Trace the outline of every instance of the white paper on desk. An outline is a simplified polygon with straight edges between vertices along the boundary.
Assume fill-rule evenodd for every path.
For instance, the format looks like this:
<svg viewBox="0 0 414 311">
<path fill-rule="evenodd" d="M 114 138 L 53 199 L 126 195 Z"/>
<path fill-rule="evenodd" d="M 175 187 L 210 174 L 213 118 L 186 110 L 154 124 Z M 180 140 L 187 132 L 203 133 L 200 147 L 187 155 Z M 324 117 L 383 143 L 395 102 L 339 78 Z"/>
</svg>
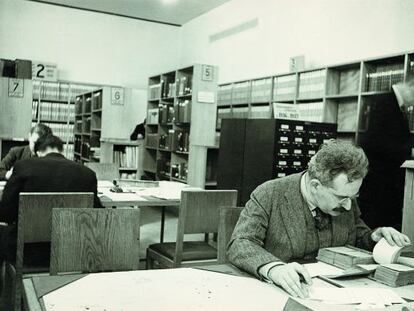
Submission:
<svg viewBox="0 0 414 311">
<path fill-rule="evenodd" d="M 111 181 L 105 180 L 98 180 L 97 183 L 98 190 L 100 188 L 106 188 L 110 187 L 109 188 L 114 186 L 114 185 Z"/>
<path fill-rule="evenodd" d="M 240 311 L 263 310 L 282 310 L 288 297 L 281 289 L 273 285 L 265 283 L 253 278 L 241 277 L 195 269 L 181 268 L 177 269 L 147 270 L 123 272 L 91 274 L 54 291 L 44 296 L 44 302 L 46 311 L 77 310 L 87 310 L 91 311 L 114 310 L 132 311 L 141 310 L 222 311 L 235 310 Z"/>
<path fill-rule="evenodd" d="M 4 187 L 6 185 L 6 181 L 0 181 L 0 187 Z"/>
<path fill-rule="evenodd" d="M 322 262 L 316 262 L 318 263 L 314 263 L 304 264 L 304 265 L 311 277 L 315 277 L 321 275 L 338 275 L 342 274 L 343 269 L 338 268 L 332 265 L 327 264 Z"/>
<path fill-rule="evenodd" d="M 112 201 L 116 201 L 120 202 L 125 201 L 125 202 L 134 201 L 147 201 L 146 199 L 134 193 L 123 192 L 121 193 L 110 192 L 106 192 L 103 194 L 112 200 Z"/>
<path fill-rule="evenodd" d="M 316 287 L 312 287 L 310 294 L 309 299 L 318 300 L 328 303 L 337 304 L 355 304 L 360 303 L 373 304 L 390 305 L 394 303 L 404 303 L 405 301 L 393 291 L 389 289 L 383 288 L 338 288 Z"/>
</svg>

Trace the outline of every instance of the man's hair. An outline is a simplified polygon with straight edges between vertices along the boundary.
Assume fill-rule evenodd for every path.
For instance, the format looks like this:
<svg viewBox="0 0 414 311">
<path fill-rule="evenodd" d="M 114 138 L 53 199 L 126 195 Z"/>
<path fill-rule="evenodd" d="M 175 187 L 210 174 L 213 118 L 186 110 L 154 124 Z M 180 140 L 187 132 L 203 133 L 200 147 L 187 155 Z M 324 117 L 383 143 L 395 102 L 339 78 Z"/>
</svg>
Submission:
<svg viewBox="0 0 414 311">
<path fill-rule="evenodd" d="M 37 123 L 36 125 L 31 128 L 30 133 L 30 134 L 37 133 L 39 136 L 40 137 L 48 135 L 53 135 L 51 128 L 46 125 L 41 123 Z"/>
<path fill-rule="evenodd" d="M 347 175 L 349 182 L 366 176 L 368 169 L 368 160 L 363 150 L 348 142 L 335 140 L 331 140 L 322 145 L 320 149 L 310 160 L 308 166 L 308 172 L 311 179 L 318 179 L 324 186 L 329 186 L 332 181 L 338 174 L 343 173 Z"/>
<path fill-rule="evenodd" d="M 40 151 L 42 152 L 46 150 L 48 148 L 56 149 L 60 152 L 64 151 L 63 150 L 63 144 L 62 140 L 58 137 L 53 135 L 48 135 L 44 136 L 40 136 L 38 140 L 35 142 L 34 151 L 36 152 Z"/>
</svg>

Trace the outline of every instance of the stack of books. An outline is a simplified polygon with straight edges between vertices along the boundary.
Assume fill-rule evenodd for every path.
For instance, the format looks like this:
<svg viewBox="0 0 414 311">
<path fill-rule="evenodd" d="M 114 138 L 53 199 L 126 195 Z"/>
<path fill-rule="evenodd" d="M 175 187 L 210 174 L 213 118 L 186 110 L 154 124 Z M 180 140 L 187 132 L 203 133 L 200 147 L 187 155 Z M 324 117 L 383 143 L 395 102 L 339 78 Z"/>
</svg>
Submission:
<svg viewBox="0 0 414 311">
<path fill-rule="evenodd" d="M 318 260 L 335 266 L 344 269 L 352 267 L 359 264 L 371 264 L 375 263 L 371 252 L 360 249 L 350 246 L 344 246 L 342 247 L 334 247 L 324 248 L 319 250 L 317 258 Z"/>
<path fill-rule="evenodd" d="M 414 267 L 412 267 L 400 264 L 381 264 L 376 270 L 374 276 L 375 280 L 385 284 L 393 287 L 402 286 L 414 283 Z"/>
</svg>

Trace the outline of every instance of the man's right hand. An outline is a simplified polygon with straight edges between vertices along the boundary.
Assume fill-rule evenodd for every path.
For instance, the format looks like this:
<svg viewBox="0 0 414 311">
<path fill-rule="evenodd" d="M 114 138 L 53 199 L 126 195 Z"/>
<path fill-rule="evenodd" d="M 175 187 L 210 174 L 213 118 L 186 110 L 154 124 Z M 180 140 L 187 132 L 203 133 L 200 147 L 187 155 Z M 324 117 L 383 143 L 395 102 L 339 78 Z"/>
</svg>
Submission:
<svg viewBox="0 0 414 311">
<path fill-rule="evenodd" d="M 275 284 L 281 287 L 292 296 L 301 298 L 305 298 L 309 296 L 309 287 L 312 283 L 312 280 L 308 272 L 304 266 L 294 262 L 286 264 L 276 266 L 270 269 L 268 276 Z"/>
</svg>

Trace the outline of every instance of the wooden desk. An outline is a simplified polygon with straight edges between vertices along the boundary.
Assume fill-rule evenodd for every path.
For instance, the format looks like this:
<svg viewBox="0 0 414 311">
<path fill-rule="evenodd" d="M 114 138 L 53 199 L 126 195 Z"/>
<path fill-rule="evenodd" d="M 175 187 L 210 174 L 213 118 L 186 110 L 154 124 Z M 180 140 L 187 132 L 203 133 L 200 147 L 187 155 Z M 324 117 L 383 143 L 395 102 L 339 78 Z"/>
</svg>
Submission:
<svg viewBox="0 0 414 311">
<path fill-rule="evenodd" d="M 165 210 L 166 206 L 174 206 L 178 207 L 180 205 L 181 191 L 184 189 L 190 189 L 184 184 L 173 182 L 168 182 L 164 181 L 159 183 L 160 187 L 122 187 L 125 192 L 117 193 L 111 192 L 110 189 L 113 185 L 109 182 L 102 181 L 98 181 L 98 195 L 103 206 L 108 207 L 114 207 L 112 206 L 123 207 L 134 206 L 139 208 L 157 206 L 161 208 L 161 219 L 160 242 L 164 242 Z"/>
<path fill-rule="evenodd" d="M 273 285 L 262 282 L 250 277 L 231 265 L 212 265 L 192 269 L 188 268 L 105 273 L 85 275 L 40 276 L 24 279 L 24 299 L 28 310 L 44 311 L 59 310 L 47 307 L 53 300 L 61 304 L 59 311 L 67 304 L 79 303 L 79 307 L 88 306 L 89 310 L 102 310 L 106 308 L 111 311 L 115 305 L 117 310 L 137 310 L 141 309 L 156 310 L 239 310 L 283 310 L 289 296 L 281 289 Z M 322 310 L 338 310 L 330 304 L 328 309 L 325 304 L 312 301 L 311 305 L 320 306 L 326 308 Z M 401 305 L 388 308 L 384 310 L 401 310 Z M 355 306 L 349 305 L 340 310 L 354 310 Z M 47 294 L 58 288 L 62 288 L 45 298 Z M 73 305 L 69 305 L 70 310 L 75 310 Z M 75 280 L 79 284 L 70 283 Z M 410 309 L 414 305 L 410 304 Z"/>
</svg>

